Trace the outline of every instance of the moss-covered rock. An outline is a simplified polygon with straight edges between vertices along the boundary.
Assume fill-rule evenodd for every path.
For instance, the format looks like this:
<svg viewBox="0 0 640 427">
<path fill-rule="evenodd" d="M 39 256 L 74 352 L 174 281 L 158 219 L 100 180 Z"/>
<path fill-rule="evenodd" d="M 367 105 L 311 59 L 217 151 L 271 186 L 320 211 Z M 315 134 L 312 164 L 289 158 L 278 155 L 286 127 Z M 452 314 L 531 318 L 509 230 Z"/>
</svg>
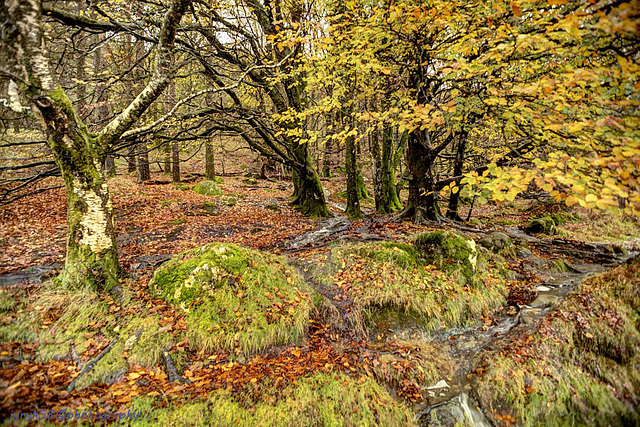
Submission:
<svg viewBox="0 0 640 427">
<path fill-rule="evenodd" d="M 394 326 L 388 323 L 418 324 L 426 333 L 445 328 L 469 325 L 479 321 L 480 317 L 503 305 L 507 293 L 505 280 L 495 271 L 486 269 L 484 265 L 479 267 L 472 280 L 460 275 L 460 265 L 445 264 L 446 270 L 440 270 L 421 257 L 421 252 L 411 245 L 392 243 L 375 243 L 342 246 L 332 249 L 331 256 L 336 270 L 331 279 L 351 301 L 369 317 L 369 325 L 374 327 L 381 322 L 387 325 L 383 329 L 388 330 Z M 467 257 L 472 253 L 477 256 L 477 252 L 468 251 L 465 261 L 471 263 Z M 468 242 L 462 239 L 465 248 L 469 248 Z"/>
<path fill-rule="evenodd" d="M 422 234 L 416 237 L 413 244 L 423 258 L 428 262 L 447 272 L 455 270 L 459 270 L 465 278 L 470 279 L 477 270 L 479 259 L 475 241 L 460 234 L 448 231 L 436 231 Z"/>
<path fill-rule="evenodd" d="M 369 377 L 354 378 L 339 374 L 318 374 L 298 381 L 297 385 L 284 388 L 277 399 L 263 395 L 264 399 L 248 408 L 226 391 L 214 392 L 206 402 L 188 403 L 182 406 L 162 408 L 151 414 L 151 418 L 136 422 L 136 425 L 191 426 L 289 426 L 414 426 L 413 414 L 404 406 L 394 401 L 386 390 Z M 134 402 L 135 406 L 148 411 L 150 406 L 148 401 Z"/>
<path fill-rule="evenodd" d="M 540 218 L 534 219 L 529 222 L 526 228 L 526 232 L 535 234 L 539 233 L 543 234 L 552 235 L 556 234 L 556 228 L 557 224 L 552 217 L 547 215 Z"/>
<path fill-rule="evenodd" d="M 539 332 L 515 348 L 499 349 L 484 355 L 481 361 L 487 368 L 486 374 L 478 378 L 477 390 L 486 414 L 491 416 L 511 414 L 521 426 L 541 425 L 558 426 L 570 425 L 583 426 L 640 425 L 640 412 L 636 403 L 640 392 L 640 271 L 640 257 L 636 259 L 605 274 L 583 283 L 577 292 L 568 296 L 560 305 L 543 320 Z"/>
<path fill-rule="evenodd" d="M 300 276 L 280 257 L 231 244 L 214 243 L 186 252 L 175 257 L 156 271 L 150 285 L 152 293 L 187 312 L 188 336 L 192 343 L 205 349 L 215 348 L 245 355 L 261 351 L 272 345 L 298 343 L 305 334 L 312 305 L 309 296 L 310 290 Z"/>
<path fill-rule="evenodd" d="M 199 194 L 212 196 L 215 195 L 220 195 L 224 193 L 220 190 L 217 186 L 215 181 L 207 180 L 203 180 L 197 184 L 193 187 L 193 191 Z"/>
<path fill-rule="evenodd" d="M 494 253 L 504 256 L 513 257 L 516 255 L 516 251 L 515 246 L 510 237 L 504 233 L 498 232 L 490 232 L 477 242 L 482 246 L 486 248 Z"/>
</svg>

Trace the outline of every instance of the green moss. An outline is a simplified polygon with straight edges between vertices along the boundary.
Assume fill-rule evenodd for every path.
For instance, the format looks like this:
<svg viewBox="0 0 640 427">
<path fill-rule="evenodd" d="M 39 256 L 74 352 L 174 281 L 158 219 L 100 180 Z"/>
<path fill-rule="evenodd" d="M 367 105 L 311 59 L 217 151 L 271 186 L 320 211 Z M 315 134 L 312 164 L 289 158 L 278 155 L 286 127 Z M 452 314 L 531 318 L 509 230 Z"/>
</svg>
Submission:
<svg viewBox="0 0 640 427">
<path fill-rule="evenodd" d="M 210 244 L 175 257 L 156 271 L 150 285 L 153 293 L 187 312 L 188 336 L 192 343 L 206 349 L 216 348 L 243 354 L 255 353 L 275 344 L 298 343 L 305 334 L 312 304 L 308 295 L 310 291 L 300 276 L 280 257 L 230 244 Z"/>
<path fill-rule="evenodd" d="M 551 216 L 547 215 L 540 218 L 534 219 L 530 221 L 526 228 L 526 233 L 540 233 L 548 235 L 552 235 L 556 234 L 556 223 Z"/>
<path fill-rule="evenodd" d="M 168 225 L 178 225 L 186 223 L 186 220 L 184 219 L 178 219 L 168 222 Z"/>
<path fill-rule="evenodd" d="M 413 244 L 420 254 L 426 261 L 435 265 L 444 271 L 451 272 L 455 270 L 459 270 L 465 278 L 469 279 L 473 276 L 477 269 L 479 260 L 475 242 L 473 239 L 468 239 L 464 236 L 459 234 L 447 231 L 436 231 L 422 234 L 416 237 Z"/>
<path fill-rule="evenodd" d="M 368 315 L 370 326 L 386 320 L 381 317 L 387 316 L 386 321 L 393 323 L 406 323 L 402 319 L 421 325 L 423 331 L 430 332 L 443 328 L 458 326 L 466 326 L 477 323 L 480 317 L 503 305 L 507 291 L 506 282 L 493 271 L 484 266 L 476 272 L 471 280 L 463 276 L 459 269 L 452 269 L 449 273 L 438 269 L 433 265 L 418 257 L 421 253 L 409 245 L 390 243 L 351 245 L 334 248 L 330 254 L 337 272 L 332 277 L 336 285 Z"/>
<path fill-rule="evenodd" d="M 199 194 L 212 196 L 213 195 L 221 195 L 222 191 L 218 188 L 215 181 L 203 180 L 197 184 L 193 187 L 193 191 Z"/>
<path fill-rule="evenodd" d="M 491 354 L 483 358 L 490 364 L 487 374 L 479 379 L 478 391 L 485 409 L 499 409 L 499 413 L 511 412 L 522 425 L 639 425 L 640 417 L 635 401 L 640 389 L 640 291 L 637 284 L 640 280 L 640 258 L 632 262 L 582 284 L 579 292 L 571 295 L 559 305 L 557 311 L 548 315 L 544 322 L 544 334 L 539 334 L 522 349 L 503 352 L 497 357 Z"/>
<path fill-rule="evenodd" d="M 311 377 L 299 380 L 297 385 L 288 387 L 281 392 L 277 402 L 267 403 L 272 397 L 263 400 L 248 408 L 225 391 L 214 392 L 206 402 L 189 403 L 179 407 L 172 407 L 159 410 L 154 413 L 155 420 L 145 420 L 137 425 L 194 426 L 206 426 L 210 425 L 229 426 L 235 425 L 248 426 L 352 426 L 415 426 L 411 412 L 405 407 L 395 402 L 383 388 L 369 377 L 353 378 L 340 374 L 332 375 L 318 374 Z"/>
</svg>

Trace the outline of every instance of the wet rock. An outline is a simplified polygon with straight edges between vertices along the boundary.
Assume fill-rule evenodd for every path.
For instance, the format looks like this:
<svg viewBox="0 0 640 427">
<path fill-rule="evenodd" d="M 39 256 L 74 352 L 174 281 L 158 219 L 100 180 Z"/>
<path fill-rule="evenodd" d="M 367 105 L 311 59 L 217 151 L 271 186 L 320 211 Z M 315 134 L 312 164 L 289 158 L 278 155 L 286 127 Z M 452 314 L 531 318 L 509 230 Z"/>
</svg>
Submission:
<svg viewBox="0 0 640 427">
<path fill-rule="evenodd" d="M 465 392 L 443 404 L 434 407 L 420 417 L 420 425 L 427 426 L 449 427 L 460 426 L 489 427 L 490 423 L 484 415 L 478 408 L 476 404 Z"/>
<path fill-rule="evenodd" d="M 557 295 L 549 294 L 550 293 L 545 293 L 538 296 L 530 305 L 535 308 L 545 308 L 550 307 L 558 303 L 560 299 Z"/>
</svg>

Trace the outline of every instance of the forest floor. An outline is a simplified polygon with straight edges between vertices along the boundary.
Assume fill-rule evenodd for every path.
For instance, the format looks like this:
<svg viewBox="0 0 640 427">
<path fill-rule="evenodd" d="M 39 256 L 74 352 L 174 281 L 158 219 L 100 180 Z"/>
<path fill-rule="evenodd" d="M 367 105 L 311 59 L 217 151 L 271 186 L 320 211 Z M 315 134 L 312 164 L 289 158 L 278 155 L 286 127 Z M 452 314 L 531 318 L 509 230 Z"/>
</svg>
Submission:
<svg viewBox="0 0 640 427">
<path fill-rule="evenodd" d="M 108 296 L 101 297 L 117 320 L 132 314 L 155 315 L 161 329 L 180 337 L 186 329 L 185 315 L 181 310 L 151 295 L 148 285 L 155 268 L 177 253 L 212 242 L 234 243 L 287 257 L 294 264 L 301 265 L 329 253 L 335 240 L 363 242 L 378 241 L 408 242 L 418 233 L 440 229 L 460 231 L 479 239 L 484 231 L 499 230 L 520 233 L 529 220 L 556 208 L 527 201 L 477 207 L 465 229 L 445 224 L 417 225 L 390 216 L 368 216 L 358 221 L 343 220 L 337 232 L 296 245 L 296 238 L 329 223 L 303 217 L 288 205 L 292 188 L 291 181 L 251 180 L 241 176 L 225 176 L 219 186 L 224 195 L 203 197 L 190 189 L 201 177 L 179 187 L 158 173 L 149 183 L 137 184 L 132 176 L 120 176 L 109 181 L 113 199 L 120 260 L 127 275 L 122 284 L 132 299 L 124 305 Z M 346 334 L 339 336 L 325 316 L 317 311 L 310 317 L 307 339 L 300 345 L 274 347 L 248 360 L 234 358 L 227 352 L 201 351 L 182 338 L 168 350 L 184 355 L 177 367 L 189 382 L 172 383 L 161 361 L 146 367 L 135 363 L 108 383 L 96 383 L 68 393 L 67 387 L 87 364 L 110 344 L 110 339 L 100 332 L 108 320 L 92 319 L 86 331 L 85 352 L 44 360 L 37 353 L 43 344 L 25 336 L 20 339 L 4 339 L 0 346 L 0 420 L 7 421 L 12 412 L 75 410 L 126 411 L 133 406 L 143 411 L 142 397 L 155 408 L 176 407 L 188 402 L 205 401 L 213 390 L 223 390 L 240 397 L 244 406 L 277 399 L 277 393 L 263 393 L 266 387 L 285 387 L 317 373 L 340 373 L 353 378 L 367 377 L 379 371 L 380 364 L 390 363 L 401 379 L 390 383 L 391 394 L 418 413 L 434 405 L 434 401 L 425 402 L 425 387 L 401 377 L 406 372 L 409 377 L 411 355 L 421 351 L 414 341 L 398 339 L 393 333 L 371 337 Z M 64 261 L 66 230 L 66 202 L 63 188 L 32 196 L 0 210 L 0 282 L 3 286 L 0 308 L 0 325 L 8 331 L 29 313 L 36 313 L 41 329 L 53 328 L 64 315 L 70 296 L 61 294 L 47 304 L 38 305 L 47 283 Z M 618 244 L 637 251 L 640 232 L 637 222 L 617 217 L 574 210 L 570 220 L 560 227 L 556 236 L 538 236 L 528 244 L 536 260 L 562 259 L 564 255 L 554 250 L 572 244 L 572 248 L 608 256 Z M 535 298 L 535 289 L 544 278 L 520 268 L 515 260 L 511 266 L 520 276 L 508 282 L 510 307 L 526 304 Z M 345 187 L 342 178 L 323 179 L 334 215 L 341 216 L 339 205 L 345 201 L 336 196 Z M 517 410 L 492 408 L 491 422 L 507 425 L 522 423 Z M 507 308 L 483 318 L 484 330 L 500 321 Z M 510 343 L 518 354 L 527 346 L 520 341 Z M 534 392 L 532 385 L 523 385 L 526 395 Z M 339 309 L 341 294 L 331 294 Z M 372 209 L 372 202 L 364 202 L 365 212 Z M 396 360 L 386 361 L 385 354 L 393 354 Z M 482 375 L 482 368 L 467 375 Z M 455 371 L 445 378 L 451 383 Z"/>
</svg>

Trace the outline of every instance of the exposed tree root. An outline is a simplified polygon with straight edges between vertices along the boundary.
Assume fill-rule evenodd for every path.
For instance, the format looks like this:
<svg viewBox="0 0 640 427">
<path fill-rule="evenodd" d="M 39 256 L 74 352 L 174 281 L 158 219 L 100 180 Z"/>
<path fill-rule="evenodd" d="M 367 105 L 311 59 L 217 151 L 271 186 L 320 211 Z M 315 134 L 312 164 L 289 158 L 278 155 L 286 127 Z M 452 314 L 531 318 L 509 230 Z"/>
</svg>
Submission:
<svg viewBox="0 0 640 427">
<path fill-rule="evenodd" d="M 191 384 L 191 381 L 181 376 L 177 369 L 173 360 L 167 350 L 163 350 L 162 354 L 168 376 L 170 382 L 174 383 L 183 382 L 187 384 Z"/>
<path fill-rule="evenodd" d="M 112 349 L 119 340 L 119 337 L 118 337 L 108 345 L 101 353 L 88 363 L 84 367 L 77 377 L 68 385 L 67 391 L 70 392 L 74 390 L 77 382 L 79 379 L 93 369 L 98 362 Z"/>
</svg>

